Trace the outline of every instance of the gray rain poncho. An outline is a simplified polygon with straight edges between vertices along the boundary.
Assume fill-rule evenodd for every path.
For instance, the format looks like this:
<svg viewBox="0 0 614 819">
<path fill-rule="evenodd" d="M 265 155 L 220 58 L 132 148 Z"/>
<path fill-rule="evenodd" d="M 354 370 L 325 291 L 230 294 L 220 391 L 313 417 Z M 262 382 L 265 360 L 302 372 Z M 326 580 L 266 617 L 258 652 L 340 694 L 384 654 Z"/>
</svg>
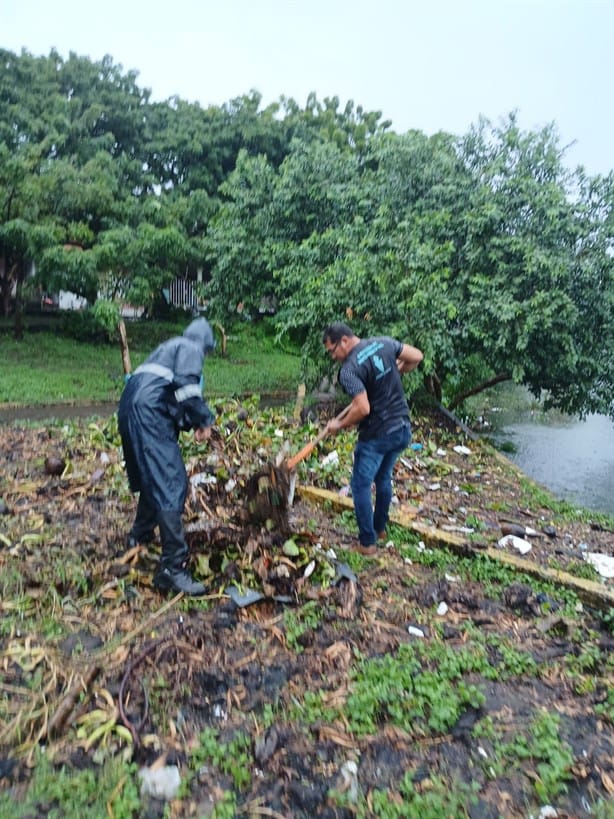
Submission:
<svg viewBox="0 0 614 819">
<path fill-rule="evenodd" d="M 162 343 L 133 374 L 126 384 L 120 400 L 118 415 L 119 427 L 131 491 L 144 493 L 153 508 L 164 511 L 182 512 L 187 494 L 188 481 L 178 442 L 179 431 L 211 426 L 215 419 L 202 395 L 202 373 L 205 356 L 216 347 L 212 330 L 206 319 L 200 318 L 192 321 L 182 335 Z"/>
</svg>

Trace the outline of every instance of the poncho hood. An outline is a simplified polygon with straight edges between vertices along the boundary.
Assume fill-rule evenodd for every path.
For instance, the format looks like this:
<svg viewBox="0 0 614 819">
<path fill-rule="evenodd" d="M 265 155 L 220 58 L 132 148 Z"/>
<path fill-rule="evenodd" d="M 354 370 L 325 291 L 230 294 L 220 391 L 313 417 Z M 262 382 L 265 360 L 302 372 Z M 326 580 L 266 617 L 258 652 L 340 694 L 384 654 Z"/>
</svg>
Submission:
<svg viewBox="0 0 614 819">
<path fill-rule="evenodd" d="M 182 335 L 201 347 L 205 356 L 215 348 L 216 343 L 212 329 L 208 321 L 203 318 L 198 318 L 191 322 Z"/>
</svg>

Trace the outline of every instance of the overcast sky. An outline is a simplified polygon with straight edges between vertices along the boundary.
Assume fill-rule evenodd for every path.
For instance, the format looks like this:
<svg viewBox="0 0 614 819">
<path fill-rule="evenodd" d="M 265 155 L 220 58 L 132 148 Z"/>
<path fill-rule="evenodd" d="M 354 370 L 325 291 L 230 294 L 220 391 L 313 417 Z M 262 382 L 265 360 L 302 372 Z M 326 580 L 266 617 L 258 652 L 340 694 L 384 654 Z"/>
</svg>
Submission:
<svg viewBox="0 0 614 819">
<path fill-rule="evenodd" d="M 367 110 L 379 110 L 399 134 L 413 128 L 431 134 L 441 130 L 463 135 L 481 114 L 497 124 L 511 111 L 517 109 L 521 128 L 532 131 L 554 121 L 564 146 L 576 142 L 566 153 L 568 166 L 583 165 L 591 175 L 614 170 L 614 0 L 267 0 L 101 0 L 0 0 L 0 47 L 20 54 L 22 47 L 35 56 L 48 55 L 53 47 L 66 59 L 71 51 L 98 61 L 107 54 L 126 71 L 138 71 L 138 86 L 150 89 L 155 101 L 175 95 L 189 101 L 219 105 L 254 89 L 262 93 L 264 105 L 286 95 L 303 106 L 312 90 L 320 100 L 336 94 L 343 104 L 350 99 Z"/>
</svg>

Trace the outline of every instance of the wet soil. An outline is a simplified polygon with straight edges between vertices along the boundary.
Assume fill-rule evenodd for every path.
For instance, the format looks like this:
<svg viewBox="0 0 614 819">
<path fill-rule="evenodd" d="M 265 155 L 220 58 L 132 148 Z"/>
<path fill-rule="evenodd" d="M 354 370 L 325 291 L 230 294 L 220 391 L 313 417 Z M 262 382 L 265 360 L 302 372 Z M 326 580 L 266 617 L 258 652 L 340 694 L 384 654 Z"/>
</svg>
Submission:
<svg viewBox="0 0 614 819">
<path fill-rule="evenodd" d="M 136 505 L 127 490 L 116 433 L 103 423 L 85 424 L 77 435 L 62 428 L 1 427 L 0 571 L 5 578 L 0 606 L 11 624 L 0 637 L 0 679 L 7 702 L 0 737 L 0 786 L 18 796 L 27 790 L 34 748 L 44 741 L 59 765 L 91 766 L 96 752 L 119 753 L 122 744 L 113 736 L 104 748 L 79 737 L 76 729 L 87 710 L 103 708 L 108 694 L 133 738 L 132 758 L 140 765 L 176 764 L 190 781 L 189 796 L 172 802 L 171 816 L 207 816 L 226 791 L 235 794 L 238 815 L 295 817 L 414 816 L 526 817 L 550 799 L 560 817 L 591 816 L 614 798 L 614 743 L 610 694 L 614 640 L 607 611 L 583 604 L 565 586 L 534 584 L 528 576 L 467 569 L 468 562 L 493 568 L 479 548 L 497 546 L 507 524 L 534 529 L 526 560 L 571 572 L 586 569 L 585 552 L 614 555 L 614 534 L 603 519 L 565 520 L 544 503 L 545 493 L 532 494 L 514 467 L 440 418 L 422 418 L 415 423 L 414 440 L 423 445 L 402 459 L 395 473 L 395 508 L 428 526 L 466 539 L 470 550 L 464 559 L 393 526 L 375 558 L 357 557 L 352 515 L 303 500 L 299 492 L 283 520 L 254 515 L 244 493 L 255 470 L 263 468 L 276 442 L 272 430 L 223 423 L 207 449 L 193 450 L 185 459 L 192 480 L 185 514 L 193 570 L 212 590 L 206 601 L 164 599 L 150 585 L 160 548 L 156 542 L 126 551 L 124 542 Z M 427 713 L 401 723 L 393 717 L 403 705 L 382 694 L 370 729 L 357 728 L 357 667 L 414 650 L 436 685 L 437 662 L 424 645 L 460 655 L 472 642 L 473 629 L 488 647 L 490 673 L 478 666 L 459 675 L 458 686 L 477 686 L 483 697 L 440 725 Z M 535 785 L 547 777 L 531 728 L 540 714 L 558 715 L 558 741 L 572 752 L 561 788 L 548 793 Z M 189 767 L 201 734 L 213 730 L 221 747 L 237 748 L 237 738 L 245 738 L 249 778 L 237 779 L 236 767 L 219 761 Z M 345 447 L 335 471 L 320 465 L 337 440 L 300 468 L 299 481 L 346 493 L 352 447 Z M 75 679 L 90 679 L 62 720 L 57 716 Z M 521 738 L 527 743 L 512 766 L 501 766 L 502 750 Z M 60 455 L 67 465 L 61 475 L 46 474 L 45 459 Z M 43 719 L 30 684 L 35 673 L 47 707 Z M 459 802 L 425 810 L 429 800 L 460 793 Z M 165 804 L 151 799 L 142 815 L 163 816 Z M 260 598 L 248 606 L 241 596 L 250 589 Z M 608 590 L 613 583 L 594 574 L 592 580 Z M 517 669 L 501 658 L 506 652 L 517 657 Z M 546 744 L 546 757 L 559 746 Z"/>
</svg>

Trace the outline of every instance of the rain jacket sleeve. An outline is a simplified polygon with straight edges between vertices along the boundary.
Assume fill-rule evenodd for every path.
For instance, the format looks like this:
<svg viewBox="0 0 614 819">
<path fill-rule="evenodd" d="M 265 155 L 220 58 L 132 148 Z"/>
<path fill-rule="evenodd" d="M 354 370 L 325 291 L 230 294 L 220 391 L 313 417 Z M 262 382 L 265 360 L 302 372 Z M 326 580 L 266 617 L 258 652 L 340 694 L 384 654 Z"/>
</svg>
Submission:
<svg viewBox="0 0 614 819">
<path fill-rule="evenodd" d="M 210 426 L 214 423 L 214 417 L 203 396 L 203 379 L 201 375 L 205 357 L 203 352 L 194 345 L 185 340 L 177 346 L 174 368 L 174 383 L 178 412 L 178 426 L 184 430 Z"/>
</svg>

